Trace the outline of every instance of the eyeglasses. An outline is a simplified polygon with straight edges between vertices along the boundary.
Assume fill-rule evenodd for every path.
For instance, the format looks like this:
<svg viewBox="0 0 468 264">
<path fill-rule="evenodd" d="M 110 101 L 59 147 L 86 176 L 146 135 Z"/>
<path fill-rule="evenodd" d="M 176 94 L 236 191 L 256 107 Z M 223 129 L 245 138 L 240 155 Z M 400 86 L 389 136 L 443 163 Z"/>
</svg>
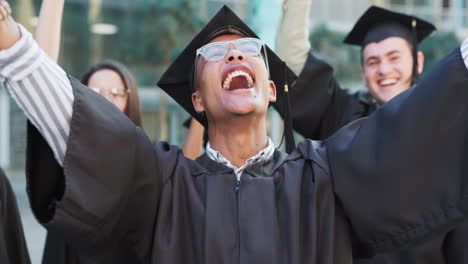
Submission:
<svg viewBox="0 0 468 264">
<path fill-rule="evenodd" d="M 100 94 L 104 96 L 104 97 L 108 97 L 108 96 L 113 98 L 122 97 L 122 98 L 127 96 L 127 95 L 131 92 L 123 88 L 111 88 L 110 90 L 98 88 L 94 88 L 90 87 L 91 89 Z"/>
<path fill-rule="evenodd" d="M 237 40 L 229 41 L 215 42 L 207 44 L 200 48 L 196 52 L 196 56 L 201 55 L 208 61 L 212 62 L 216 62 L 224 58 L 227 54 L 229 50 L 229 45 L 233 43 L 234 48 L 238 50 L 247 56 L 255 56 L 260 54 L 261 50 L 265 43 L 262 40 L 254 38 L 242 38 Z"/>
</svg>

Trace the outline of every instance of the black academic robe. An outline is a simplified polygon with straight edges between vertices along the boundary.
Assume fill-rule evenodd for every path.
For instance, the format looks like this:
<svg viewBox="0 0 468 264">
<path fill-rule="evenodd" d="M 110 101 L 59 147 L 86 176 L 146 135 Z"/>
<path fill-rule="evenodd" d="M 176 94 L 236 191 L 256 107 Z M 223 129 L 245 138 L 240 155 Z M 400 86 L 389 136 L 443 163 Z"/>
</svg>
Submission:
<svg viewBox="0 0 468 264">
<path fill-rule="evenodd" d="M 85 256 L 80 256 L 78 251 L 66 243 L 65 239 L 62 239 L 60 234 L 55 234 L 48 232 L 46 237 L 44 249 L 43 253 L 42 264 L 82 264 L 86 263 Z"/>
<path fill-rule="evenodd" d="M 8 180 L 2 169 L 0 167 L 0 263 L 5 264 L 26 264 L 31 263 L 29 257 L 24 237 L 24 234 L 21 222 L 16 200 L 14 193 Z"/>
<path fill-rule="evenodd" d="M 303 69 L 294 87 L 290 91 L 292 104 L 291 106 L 294 129 L 307 138 L 320 139 L 325 139 L 329 137 L 340 128 L 355 120 L 372 114 L 378 108 L 368 92 L 361 92 L 351 93 L 341 88 L 334 75 L 333 69 L 329 64 L 310 53 Z M 449 263 L 454 264 L 458 263 L 463 264 L 468 262 L 468 219 L 447 232 L 440 232 L 432 238 L 407 249 L 400 250 L 366 259 L 355 259 L 355 264 L 439 264 Z M 446 118 L 457 114 L 446 110 Z"/>
<path fill-rule="evenodd" d="M 459 51 L 455 50 L 435 70 L 426 81 L 380 109 L 371 117 L 354 122 L 324 142 L 304 140 L 289 156 L 277 150 L 271 160 L 253 165 L 244 171 L 238 189 L 235 175 L 231 169 L 203 155 L 195 161 L 186 159 L 178 148 L 162 142 L 153 147 L 143 132 L 107 101 L 72 79 L 75 98 L 69 138 L 63 169 L 55 162 L 52 152 L 36 129 L 29 125 L 27 173 L 31 206 L 38 220 L 49 230 L 100 263 L 117 263 L 127 257 L 127 263 L 308 263 L 314 264 L 351 263 L 353 254 L 367 256 L 406 247 L 450 229 L 465 218 L 468 210 L 468 152 L 468 106 L 465 102 L 468 97 L 468 74 Z M 457 113 L 456 118 L 448 120 L 445 112 Z"/>
<path fill-rule="evenodd" d="M 355 120 L 367 116 L 376 110 L 376 105 L 368 92 L 363 91 L 352 93 L 341 88 L 335 77 L 333 68 L 325 61 L 317 57 L 311 52 L 310 52 L 303 69 L 300 74 L 294 85 L 290 90 L 291 110 L 291 114 L 294 130 L 298 132 L 306 138 L 312 139 L 323 140 L 329 137 L 340 128 Z"/>
</svg>

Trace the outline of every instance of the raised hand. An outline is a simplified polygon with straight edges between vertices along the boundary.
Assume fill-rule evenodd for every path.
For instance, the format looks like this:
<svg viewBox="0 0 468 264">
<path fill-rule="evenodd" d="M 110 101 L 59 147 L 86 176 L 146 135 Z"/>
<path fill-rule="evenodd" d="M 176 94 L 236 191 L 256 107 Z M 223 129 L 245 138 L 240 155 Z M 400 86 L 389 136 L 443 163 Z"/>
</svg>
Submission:
<svg viewBox="0 0 468 264">
<path fill-rule="evenodd" d="M 34 35 L 37 42 L 42 49 L 56 62 L 57 62 L 59 54 L 61 31 L 61 24 L 64 6 L 64 0 L 43 0 L 41 5 L 37 28 Z"/>
<path fill-rule="evenodd" d="M 3 0 L 0 0 L 0 21 L 4 21 L 5 20 L 10 16 L 11 12 L 11 8 L 7 1 Z"/>
<path fill-rule="evenodd" d="M 21 35 L 20 31 L 18 26 L 11 15 L 11 8 L 6 0 L 0 0 L 0 50 L 6 49 L 12 46 L 16 41 L 20 39 Z"/>
</svg>

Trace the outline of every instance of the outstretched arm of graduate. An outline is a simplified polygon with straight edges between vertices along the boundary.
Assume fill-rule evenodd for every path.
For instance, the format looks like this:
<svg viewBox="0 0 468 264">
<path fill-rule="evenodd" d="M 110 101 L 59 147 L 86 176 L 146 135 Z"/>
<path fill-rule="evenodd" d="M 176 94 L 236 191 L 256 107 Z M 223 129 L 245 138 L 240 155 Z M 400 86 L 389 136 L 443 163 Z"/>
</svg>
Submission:
<svg viewBox="0 0 468 264">
<path fill-rule="evenodd" d="M 313 0 L 283 0 L 282 15 L 278 29 L 276 40 L 276 52 L 286 63 L 298 77 L 295 84 L 290 88 L 291 112 L 293 120 L 293 128 L 307 138 L 318 139 L 325 139 L 343 125 L 350 121 L 347 112 L 356 112 L 358 95 L 349 93 L 342 89 L 335 78 L 334 69 L 325 61 L 317 57 L 313 54 L 309 40 L 310 16 L 310 10 Z"/>
<path fill-rule="evenodd" d="M 57 62 L 59 55 L 60 42 L 61 34 L 61 23 L 63 12 L 64 0 L 43 0 L 41 6 L 37 27 L 34 35 L 35 39 L 40 47 L 53 59 L 53 61 Z"/>
<path fill-rule="evenodd" d="M 361 254 L 374 254 L 419 240 L 423 240 L 438 231 L 449 230 L 466 217 L 468 210 L 468 39 L 460 47 L 456 48 L 435 67 L 414 87 L 402 93 L 380 108 L 370 117 L 356 121 L 343 128 L 325 142 L 336 194 L 346 213 L 355 232 Z"/>
<path fill-rule="evenodd" d="M 46 228 L 62 234 L 66 241 L 91 253 L 104 252 L 106 248 L 123 247 L 142 258 L 149 255 L 161 184 L 161 175 L 170 171 L 179 151 L 164 144 L 159 144 L 155 151 L 141 129 L 137 127 L 116 108 L 104 98 L 66 74 L 36 43 L 29 32 L 10 18 L 0 22 L 0 78 L 9 93 L 26 115 L 32 125 L 28 125 L 27 173 L 28 181 L 28 192 L 34 214 Z M 163 159 L 166 165 L 162 168 L 155 165 Z M 159 149 L 162 155 L 156 155 Z M 126 249 L 122 254 L 130 252 Z"/>
</svg>

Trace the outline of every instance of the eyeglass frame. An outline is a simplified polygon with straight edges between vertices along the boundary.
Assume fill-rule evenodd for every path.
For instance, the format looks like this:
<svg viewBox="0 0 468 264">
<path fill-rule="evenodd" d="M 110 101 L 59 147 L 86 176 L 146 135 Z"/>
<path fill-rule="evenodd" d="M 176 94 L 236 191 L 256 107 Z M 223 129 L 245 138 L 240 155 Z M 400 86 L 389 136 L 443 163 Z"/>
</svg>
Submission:
<svg viewBox="0 0 468 264">
<path fill-rule="evenodd" d="M 246 38 L 242 38 L 234 40 L 226 41 L 219 41 L 206 44 L 196 50 L 196 54 L 195 58 L 196 58 L 200 55 L 206 60 L 210 62 L 216 62 L 226 57 L 226 56 L 229 52 L 229 47 L 227 46 L 231 43 L 233 43 L 235 48 L 237 49 L 237 42 L 241 41 L 242 40 L 252 40 L 260 44 L 261 47 L 258 53 L 263 59 L 267 69 L 268 74 L 268 78 L 270 78 L 270 74 L 268 58 L 267 53 L 266 45 L 265 41 L 262 40 L 257 38 L 247 37 Z M 217 60 L 211 60 L 205 57 L 202 53 L 204 49 L 213 45 L 219 44 L 221 43 L 225 43 L 228 48 L 226 52 L 223 57 Z M 264 56 L 262 56 L 262 48 L 264 51 Z M 195 67 L 195 71 L 196 73 L 196 69 Z"/>
<path fill-rule="evenodd" d="M 201 47 L 196 50 L 196 56 L 200 55 L 206 60 L 212 62 L 216 62 L 220 60 L 226 56 L 229 52 L 229 47 L 228 45 L 232 43 L 237 50 L 237 43 L 248 40 L 253 41 L 259 44 L 260 44 L 260 48 L 257 54 L 261 54 L 261 49 L 265 46 L 265 42 L 263 40 L 256 38 L 241 38 L 239 39 L 227 41 L 221 41 L 209 43 Z M 203 51 L 207 48 L 216 45 L 220 45 L 220 44 L 224 45 L 227 47 L 226 54 L 221 58 L 217 60 L 213 60 L 208 58 L 204 56 Z"/>
<path fill-rule="evenodd" d="M 113 97 L 120 97 L 125 98 L 123 97 L 128 97 L 131 92 L 127 89 L 125 88 L 121 89 L 123 90 L 123 93 L 117 93 L 114 91 L 118 89 L 121 90 L 118 88 L 111 88 L 111 89 L 108 93 L 106 89 L 90 87 L 90 89 L 91 89 L 97 93 L 105 97 L 106 97 L 107 94 Z M 101 93 L 101 91 L 106 91 L 106 94 Z"/>
</svg>

